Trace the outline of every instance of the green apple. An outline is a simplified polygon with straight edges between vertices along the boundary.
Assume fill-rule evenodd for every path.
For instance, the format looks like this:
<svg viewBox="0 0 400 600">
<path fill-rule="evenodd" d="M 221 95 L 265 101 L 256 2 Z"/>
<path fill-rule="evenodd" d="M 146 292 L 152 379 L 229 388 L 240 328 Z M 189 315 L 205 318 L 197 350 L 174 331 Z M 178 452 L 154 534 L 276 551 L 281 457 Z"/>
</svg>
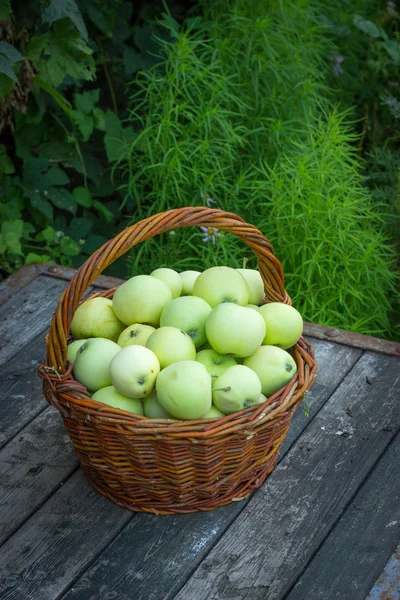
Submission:
<svg viewBox="0 0 400 600">
<path fill-rule="evenodd" d="M 109 373 L 109 367 L 112 360 L 121 350 L 117 343 L 105 338 L 92 338 L 83 343 L 76 353 L 73 368 L 75 378 L 81 383 L 86 386 L 89 391 L 94 392 L 101 388 L 110 386 L 112 383 Z"/>
<path fill-rule="evenodd" d="M 153 332 L 148 339 L 146 345 L 157 357 L 159 361 L 161 369 L 180 361 L 194 360 L 196 356 L 196 349 L 192 340 L 188 334 L 175 327 L 168 326 L 161 327 Z"/>
<path fill-rule="evenodd" d="M 206 322 L 206 333 L 208 341 L 215 350 L 221 354 L 229 354 L 240 357 L 250 356 L 261 345 L 265 335 L 265 323 L 258 311 L 231 303 L 224 303 L 215 307 L 208 316 Z"/>
<path fill-rule="evenodd" d="M 258 403 L 261 393 L 261 383 L 259 378 L 256 373 L 246 366 L 240 365 L 235 365 L 228 369 L 215 380 L 213 380 L 213 388 L 212 397 L 214 405 L 220 410 L 227 414 L 230 414 Z"/>
<path fill-rule="evenodd" d="M 269 397 L 288 383 L 296 373 L 297 369 L 296 363 L 290 354 L 284 350 L 278 347 L 270 345 L 263 345 L 251 356 L 244 360 L 244 365 L 253 370 L 258 376 L 262 385 L 262 392 L 265 396 Z"/>
<path fill-rule="evenodd" d="M 138 345 L 124 347 L 112 360 L 109 367 L 109 372 L 112 385 L 121 393 L 131 398 L 144 398 L 150 394 L 154 388 L 156 379 L 160 371 L 160 365 L 157 356 L 148 348 Z"/>
<path fill-rule="evenodd" d="M 137 399 L 127 397 L 116 390 L 114 386 L 107 386 L 107 387 L 100 389 L 92 395 L 92 399 L 110 406 L 116 408 L 134 413 L 143 416 L 144 412 L 142 402 Z"/>
<path fill-rule="evenodd" d="M 260 397 L 257 403 L 259 404 L 263 403 L 267 401 L 267 397 L 263 394 L 261 393 Z"/>
<path fill-rule="evenodd" d="M 121 334 L 118 339 L 118 345 L 123 348 L 130 345 L 137 345 L 146 346 L 146 343 L 151 334 L 156 330 L 154 327 L 140 323 L 136 323 L 126 328 Z"/>
<path fill-rule="evenodd" d="M 212 308 L 221 303 L 235 303 L 243 306 L 249 303 L 249 288 L 245 279 L 237 270 L 224 266 L 212 267 L 202 272 L 195 281 L 193 288 L 193 295 L 203 298 Z"/>
<path fill-rule="evenodd" d="M 200 419 L 208 412 L 211 407 L 211 377 L 206 368 L 201 364 L 195 361 L 183 361 L 172 364 L 161 371 L 157 379 L 156 385 L 157 397 L 159 402 L 163 408 L 175 418 L 184 420 L 191 419 Z"/>
<path fill-rule="evenodd" d="M 154 390 L 148 397 L 143 400 L 143 405 L 144 415 L 149 418 L 156 419 L 172 419 L 172 417 L 160 404 L 157 399 L 156 391 Z"/>
<path fill-rule="evenodd" d="M 215 378 L 222 374 L 228 368 L 237 364 L 233 357 L 225 356 L 219 353 L 212 349 L 207 349 L 199 351 L 196 355 L 196 360 L 205 366 L 207 370 L 213 378 Z"/>
<path fill-rule="evenodd" d="M 259 306 L 253 304 L 250 304 L 246 305 L 246 308 L 251 308 L 258 311 L 259 310 Z"/>
<path fill-rule="evenodd" d="M 78 350 L 82 345 L 84 343 L 88 340 L 86 339 L 80 339 L 70 343 L 67 347 L 67 360 L 73 365 Z"/>
<path fill-rule="evenodd" d="M 215 405 L 212 405 L 209 411 L 205 414 L 203 418 L 207 419 L 212 418 L 221 418 L 227 415 L 221 411 L 218 409 L 217 409 Z"/>
<path fill-rule="evenodd" d="M 173 326 L 187 333 L 192 339 L 197 348 L 206 342 L 205 325 L 206 319 L 212 310 L 208 303 L 201 298 L 194 296 L 185 296 L 173 300 L 166 305 L 160 317 L 160 324 L 162 327 L 167 326 Z"/>
<path fill-rule="evenodd" d="M 172 299 L 179 297 L 182 291 L 183 284 L 180 275 L 175 270 L 168 268 L 159 268 L 155 270 L 149 275 L 157 278 L 162 281 L 170 288 L 172 295 Z"/>
<path fill-rule="evenodd" d="M 246 280 L 250 291 L 249 298 L 249 304 L 259 305 L 265 297 L 264 283 L 258 270 L 252 269 L 237 269 L 242 275 Z"/>
<path fill-rule="evenodd" d="M 193 287 L 196 280 L 200 273 L 199 271 L 189 270 L 179 273 L 182 283 L 182 290 L 181 295 L 183 296 L 192 295 Z"/>
<path fill-rule="evenodd" d="M 258 309 L 265 322 L 266 326 L 266 333 L 263 342 L 264 345 L 277 345 L 284 349 L 290 348 L 298 341 L 302 334 L 303 330 L 303 319 L 299 312 L 293 307 L 283 303 L 276 302 L 266 304 Z"/>
<path fill-rule="evenodd" d="M 77 309 L 73 317 L 71 324 L 71 331 L 73 336 L 78 339 L 87 338 L 106 338 L 116 342 L 120 334 L 124 330 L 124 325 L 117 317 L 113 309 L 113 303 L 111 299 L 100 297 L 96 297 L 83 302 Z"/>
<path fill-rule="evenodd" d="M 128 280 L 119 287 L 114 294 L 113 303 L 114 312 L 121 321 L 127 325 L 131 325 L 135 323 L 146 323 L 154 326 L 158 326 L 161 313 L 166 304 L 172 300 L 172 294 L 170 289 L 164 282 L 157 278 L 147 275 L 138 275 Z"/>
</svg>

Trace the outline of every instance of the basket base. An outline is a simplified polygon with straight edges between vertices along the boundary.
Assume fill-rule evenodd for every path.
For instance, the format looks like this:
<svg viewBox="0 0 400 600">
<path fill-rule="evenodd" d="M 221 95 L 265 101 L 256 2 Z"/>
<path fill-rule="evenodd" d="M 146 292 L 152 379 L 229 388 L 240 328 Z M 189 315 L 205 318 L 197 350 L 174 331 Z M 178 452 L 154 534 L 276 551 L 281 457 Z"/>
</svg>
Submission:
<svg viewBox="0 0 400 600">
<path fill-rule="evenodd" d="M 143 498 L 139 500 L 134 501 L 123 493 L 119 493 L 103 483 L 98 477 L 92 477 L 93 472 L 85 472 L 86 477 L 94 489 L 101 494 L 109 499 L 115 504 L 125 509 L 135 512 L 142 512 L 160 515 L 185 514 L 206 511 L 210 511 L 237 501 L 245 500 L 251 493 L 262 485 L 268 475 L 274 470 L 278 454 L 274 453 L 257 473 L 254 473 L 224 493 L 208 498 L 201 498 L 195 501 L 189 502 L 175 503 L 157 502 L 156 500 Z"/>
</svg>

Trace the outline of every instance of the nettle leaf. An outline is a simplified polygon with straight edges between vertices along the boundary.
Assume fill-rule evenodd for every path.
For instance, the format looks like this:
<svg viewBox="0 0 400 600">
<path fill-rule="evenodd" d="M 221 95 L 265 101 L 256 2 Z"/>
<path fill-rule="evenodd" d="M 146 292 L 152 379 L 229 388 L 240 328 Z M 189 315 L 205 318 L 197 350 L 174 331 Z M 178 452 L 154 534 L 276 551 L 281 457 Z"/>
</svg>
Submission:
<svg viewBox="0 0 400 600">
<path fill-rule="evenodd" d="M 43 11 L 42 18 L 42 23 L 52 23 L 66 17 L 70 18 L 73 22 L 83 38 L 86 40 L 88 39 L 88 33 L 81 13 L 74 0 L 51 0 L 50 6 Z"/>
<path fill-rule="evenodd" d="M 92 90 L 81 93 L 74 93 L 74 100 L 76 108 L 83 113 L 90 114 L 93 110 L 96 104 L 99 100 L 100 94 L 100 88 Z"/>
<path fill-rule="evenodd" d="M 31 238 L 31 234 L 35 233 L 35 228 L 31 223 L 25 222 L 23 224 L 23 229 L 22 238 L 26 240 L 32 239 Z"/>
<path fill-rule="evenodd" d="M 106 129 L 105 120 L 104 116 L 105 114 L 103 110 L 97 107 L 93 109 L 93 115 L 95 127 L 100 130 L 104 132 Z"/>
<path fill-rule="evenodd" d="M 49 201 L 43 199 L 40 195 L 36 194 L 30 199 L 30 204 L 33 208 L 37 210 L 43 215 L 50 221 L 53 221 L 53 208 Z"/>
<path fill-rule="evenodd" d="M 77 204 L 75 199 L 69 191 L 65 189 L 61 188 L 52 188 L 49 192 L 48 196 L 53 205 L 58 208 L 75 214 L 77 208 Z"/>
<path fill-rule="evenodd" d="M 83 218 L 73 218 L 70 223 L 67 233 L 68 236 L 77 241 L 85 238 L 91 230 L 93 226 L 93 224 L 91 220 Z"/>
<path fill-rule="evenodd" d="M 89 115 L 82 112 L 78 110 L 72 110 L 72 117 L 75 124 L 79 130 L 82 136 L 84 142 L 88 141 L 93 132 L 94 128 L 94 119 Z"/>
<path fill-rule="evenodd" d="M 4 236 L 9 233 L 12 233 L 16 235 L 19 240 L 22 236 L 23 232 L 23 221 L 19 219 L 12 221 L 7 221 L 3 222 L 1 228 L 1 232 Z"/>
<path fill-rule="evenodd" d="M 90 192 L 87 188 L 83 187 L 78 187 L 74 189 L 72 193 L 77 203 L 82 206 L 87 208 L 91 207 L 92 203 L 92 197 Z"/>
<path fill-rule="evenodd" d="M 67 174 L 61 169 L 57 167 L 50 167 L 44 176 L 44 182 L 43 186 L 49 185 L 50 186 L 62 186 L 68 184 L 70 180 Z"/>
<path fill-rule="evenodd" d="M 56 239 L 56 231 L 50 225 L 41 232 L 42 239 L 46 241 L 48 243 L 53 243 Z"/>
<path fill-rule="evenodd" d="M 36 264 L 38 264 L 48 262 L 53 262 L 50 256 L 45 254 L 40 255 L 35 253 L 28 253 L 25 258 L 25 265 Z"/>
<path fill-rule="evenodd" d="M 109 240 L 105 237 L 98 235 L 94 234 L 90 234 L 87 238 L 83 247 L 82 250 L 85 254 L 90 255 L 92 254 L 105 243 Z"/>
<path fill-rule="evenodd" d="M 124 50 L 123 57 L 125 72 L 128 76 L 142 69 L 143 67 L 143 62 L 140 54 L 134 49 L 132 47 L 126 46 Z"/>
</svg>

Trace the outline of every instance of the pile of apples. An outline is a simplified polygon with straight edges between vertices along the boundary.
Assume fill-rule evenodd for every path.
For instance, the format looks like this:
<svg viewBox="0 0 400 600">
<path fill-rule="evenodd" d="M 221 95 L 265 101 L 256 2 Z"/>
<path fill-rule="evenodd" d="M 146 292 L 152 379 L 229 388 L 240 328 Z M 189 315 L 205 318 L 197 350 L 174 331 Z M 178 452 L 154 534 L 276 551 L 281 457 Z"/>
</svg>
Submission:
<svg viewBox="0 0 400 600">
<path fill-rule="evenodd" d="M 134 276 L 116 289 L 113 300 L 99 297 L 85 301 L 77 309 L 70 327 L 74 340 L 68 347 L 68 360 L 72 363 L 74 378 L 86 386 L 95 401 L 151 418 L 186 419 L 219 418 L 262 402 L 289 382 L 296 372 L 296 363 L 287 350 L 297 342 L 303 332 L 303 321 L 299 311 L 278 301 L 260 306 L 265 294 L 262 280 L 258 271 L 250 269 L 236 269 L 217 265 L 202 272 L 188 271 L 180 273 L 168 268 L 157 269 L 149 275 Z"/>
</svg>

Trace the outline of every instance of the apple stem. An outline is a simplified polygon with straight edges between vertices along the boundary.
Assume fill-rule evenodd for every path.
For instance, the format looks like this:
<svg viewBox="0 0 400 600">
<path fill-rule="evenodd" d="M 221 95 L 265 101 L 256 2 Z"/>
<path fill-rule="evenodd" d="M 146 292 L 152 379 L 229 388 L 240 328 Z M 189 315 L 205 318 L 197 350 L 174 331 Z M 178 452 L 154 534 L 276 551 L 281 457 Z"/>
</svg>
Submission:
<svg viewBox="0 0 400 600">
<path fill-rule="evenodd" d="M 246 269 L 247 263 L 248 262 L 248 258 L 246 257 L 244 257 L 243 260 L 243 269 Z"/>
<path fill-rule="evenodd" d="M 222 391 L 227 392 L 231 391 L 231 387 L 229 385 L 228 387 L 220 388 L 215 388 L 212 390 L 213 392 L 218 391 Z"/>
</svg>

